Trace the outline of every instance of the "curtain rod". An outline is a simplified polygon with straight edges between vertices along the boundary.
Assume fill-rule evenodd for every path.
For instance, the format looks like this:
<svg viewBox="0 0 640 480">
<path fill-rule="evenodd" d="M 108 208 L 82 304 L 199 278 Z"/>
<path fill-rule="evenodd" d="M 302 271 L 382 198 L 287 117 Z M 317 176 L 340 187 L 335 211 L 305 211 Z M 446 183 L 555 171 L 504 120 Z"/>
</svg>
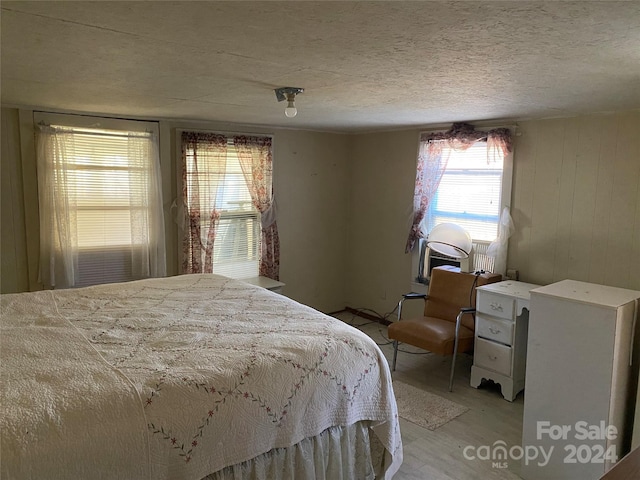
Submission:
<svg viewBox="0 0 640 480">
<path fill-rule="evenodd" d="M 513 131 L 515 133 L 518 128 L 517 124 L 498 124 L 494 125 L 472 125 L 476 131 L 483 132 L 487 132 L 491 130 L 502 128 L 506 128 Z M 444 126 L 439 128 L 428 128 L 420 131 L 421 134 L 424 133 L 447 132 L 451 127 L 452 123 L 449 127 Z"/>
<path fill-rule="evenodd" d="M 54 129 L 58 127 L 72 130 L 72 132 L 68 132 L 76 135 L 99 136 L 103 136 L 121 138 L 127 138 L 131 136 L 146 137 L 150 137 L 154 135 L 154 131 L 122 131 L 122 133 L 118 131 L 89 131 L 92 129 L 88 127 L 72 127 L 60 125 L 58 126 L 53 126 L 42 121 L 37 124 L 41 129 L 44 128 Z"/>
<path fill-rule="evenodd" d="M 218 134 L 228 136 L 261 136 L 265 137 L 274 138 L 274 134 L 259 133 L 251 132 L 236 132 L 220 130 L 203 129 L 187 128 L 176 127 L 176 132 L 184 132 L 205 133 Z"/>
</svg>

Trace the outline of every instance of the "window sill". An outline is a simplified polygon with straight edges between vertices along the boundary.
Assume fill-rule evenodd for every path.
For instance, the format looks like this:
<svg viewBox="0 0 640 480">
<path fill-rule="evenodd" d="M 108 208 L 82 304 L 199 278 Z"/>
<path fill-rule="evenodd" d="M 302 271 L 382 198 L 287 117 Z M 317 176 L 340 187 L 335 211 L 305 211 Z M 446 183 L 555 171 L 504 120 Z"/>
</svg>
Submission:
<svg viewBox="0 0 640 480">
<path fill-rule="evenodd" d="M 257 276 L 259 277 L 254 277 L 242 279 L 238 279 L 247 283 L 258 286 L 277 293 L 282 293 L 282 289 L 285 285 L 284 283 L 262 276 Z"/>
<path fill-rule="evenodd" d="M 428 293 L 428 285 L 412 281 L 410 285 L 411 291 L 414 292 L 424 294 Z"/>
</svg>

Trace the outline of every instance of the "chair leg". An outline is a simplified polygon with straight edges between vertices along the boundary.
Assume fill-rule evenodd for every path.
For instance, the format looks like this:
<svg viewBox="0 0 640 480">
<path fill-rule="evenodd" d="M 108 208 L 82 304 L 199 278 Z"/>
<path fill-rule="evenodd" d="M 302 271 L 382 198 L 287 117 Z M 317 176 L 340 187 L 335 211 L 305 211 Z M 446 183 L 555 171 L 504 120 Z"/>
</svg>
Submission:
<svg viewBox="0 0 640 480">
<path fill-rule="evenodd" d="M 453 352 L 451 369 L 450 373 L 449 392 L 452 392 L 453 386 L 454 373 L 458 347 L 459 333 L 460 326 L 463 313 L 459 313 L 456 319 L 456 323 L 454 344 L 454 348 Z"/>
<path fill-rule="evenodd" d="M 393 342 L 394 351 L 392 365 L 392 371 L 395 371 L 397 358 L 398 348 L 398 342 L 399 341 L 395 340 Z"/>
<path fill-rule="evenodd" d="M 459 333 L 461 322 L 462 317 L 466 314 L 472 314 L 476 310 L 472 308 L 463 308 L 456 318 L 456 323 L 454 343 L 454 347 L 452 361 L 450 376 L 449 388 L 449 392 L 451 392 L 453 387 L 453 382 L 455 366 L 456 358 L 458 349 L 459 337 Z"/>
<path fill-rule="evenodd" d="M 450 374 L 449 391 L 450 392 L 452 392 L 454 375 L 455 365 L 457 353 L 458 341 L 457 336 L 454 343 L 454 350 L 452 358 L 452 362 Z"/>
</svg>

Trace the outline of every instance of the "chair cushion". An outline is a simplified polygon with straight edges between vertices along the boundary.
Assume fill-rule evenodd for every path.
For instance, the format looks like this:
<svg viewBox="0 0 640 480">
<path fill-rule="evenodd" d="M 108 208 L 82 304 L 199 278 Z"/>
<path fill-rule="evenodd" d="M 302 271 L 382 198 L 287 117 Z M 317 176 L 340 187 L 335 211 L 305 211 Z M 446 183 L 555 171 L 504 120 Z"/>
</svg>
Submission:
<svg viewBox="0 0 640 480">
<path fill-rule="evenodd" d="M 388 335 L 390 339 L 405 343 L 436 353 L 443 355 L 452 355 L 454 347 L 455 327 L 455 322 L 432 317 L 420 317 L 392 323 L 388 328 Z M 460 326 L 458 352 L 469 352 L 473 350 L 474 340 L 474 331 L 462 325 Z"/>
</svg>

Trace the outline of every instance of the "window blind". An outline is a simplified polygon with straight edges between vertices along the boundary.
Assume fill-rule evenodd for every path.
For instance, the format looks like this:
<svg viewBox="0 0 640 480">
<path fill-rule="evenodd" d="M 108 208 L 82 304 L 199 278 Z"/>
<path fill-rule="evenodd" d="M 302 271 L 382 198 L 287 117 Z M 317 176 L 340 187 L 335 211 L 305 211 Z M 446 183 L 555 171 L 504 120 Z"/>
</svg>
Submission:
<svg viewBox="0 0 640 480">
<path fill-rule="evenodd" d="M 503 169 L 503 160 L 487 162 L 487 144 L 483 142 L 478 142 L 466 150 L 460 151 L 449 149 L 449 158 L 446 170 L 442 178 L 436 194 L 430 203 L 428 211 L 424 221 L 424 230 L 428 232 L 439 223 L 449 222 L 458 224 L 469 232 L 473 240 L 493 241 L 497 235 L 500 212 Z"/>
</svg>

